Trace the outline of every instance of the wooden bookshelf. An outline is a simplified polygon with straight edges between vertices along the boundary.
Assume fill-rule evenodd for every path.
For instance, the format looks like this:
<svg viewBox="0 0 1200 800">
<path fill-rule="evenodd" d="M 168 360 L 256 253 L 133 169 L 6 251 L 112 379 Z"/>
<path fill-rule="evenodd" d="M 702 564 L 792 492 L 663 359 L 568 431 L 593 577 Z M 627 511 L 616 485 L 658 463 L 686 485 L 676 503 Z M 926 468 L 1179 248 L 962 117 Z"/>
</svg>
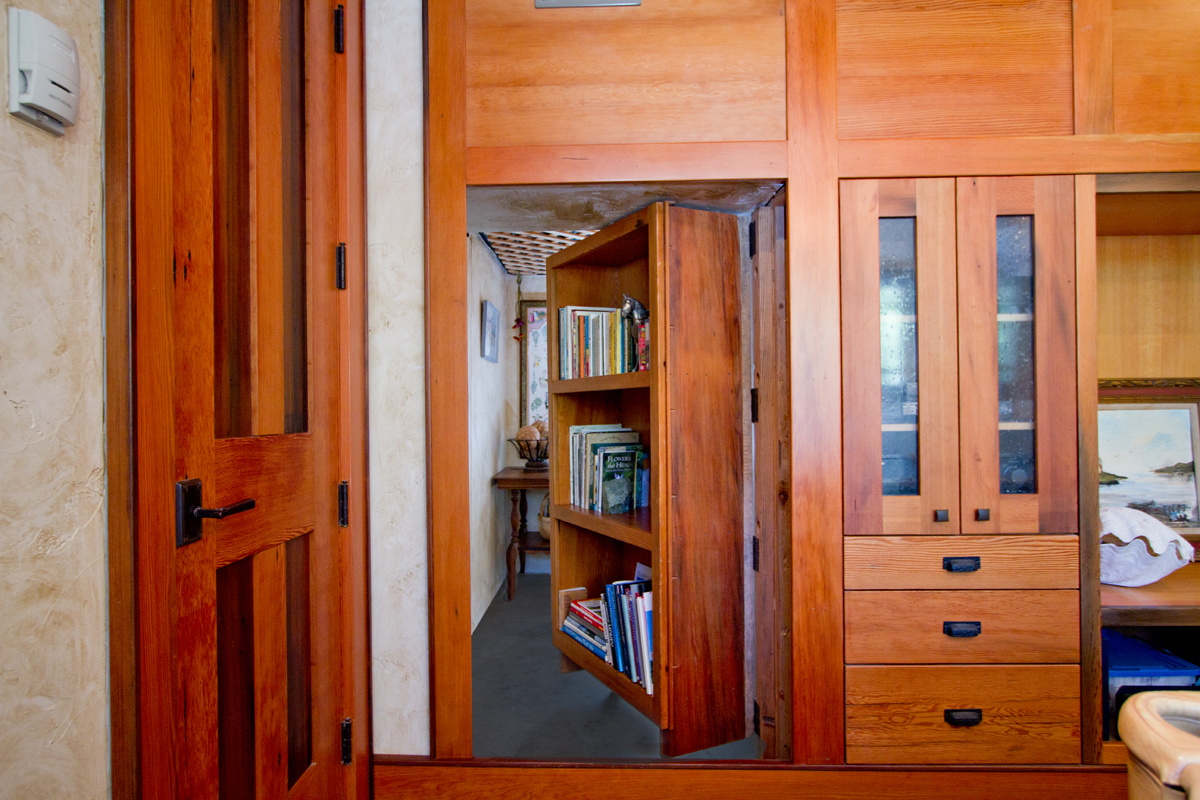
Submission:
<svg viewBox="0 0 1200 800">
<path fill-rule="evenodd" d="M 740 259 L 736 217 L 657 203 L 617 222 L 547 260 L 550 377 L 560 375 L 558 309 L 567 306 L 620 307 L 625 293 L 642 301 L 649 311 L 650 369 L 639 372 L 550 382 L 552 546 L 553 641 L 563 655 L 621 696 L 662 729 L 661 753 L 674 757 L 745 737 L 742 545 L 742 422 L 738 282 Z M 637 563 L 651 567 L 654 598 L 653 651 L 653 696 L 558 629 L 558 591 L 583 586 L 591 597 L 603 596 L 605 584 L 633 578 Z M 605 422 L 636 430 L 650 458 L 650 506 L 627 514 L 599 514 L 570 504 L 570 427 Z"/>
<path fill-rule="evenodd" d="M 1200 563 L 1193 562 L 1172 573 L 1159 581 L 1143 587 L 1125 587 L 1105 585 L 1101 586 L 1102 625 L 1108 626 L 1200 626 Z"/>
</svg>

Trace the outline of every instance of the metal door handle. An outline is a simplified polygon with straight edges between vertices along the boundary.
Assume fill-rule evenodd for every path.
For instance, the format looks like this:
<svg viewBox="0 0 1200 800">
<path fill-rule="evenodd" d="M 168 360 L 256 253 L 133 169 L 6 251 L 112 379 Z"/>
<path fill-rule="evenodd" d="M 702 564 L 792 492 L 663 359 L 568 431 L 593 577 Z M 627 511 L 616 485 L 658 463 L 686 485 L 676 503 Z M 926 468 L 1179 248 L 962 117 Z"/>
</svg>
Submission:
<svg viewBox="0 0 1200 800">
<path fill-rule="evenodd" d="M 254 499 L 247 498 L 229 506 L 215 508 L 211 508 L 192 507 L 191 512 L 195 518 L 214 519 L 220 520 L 232 515 L 244 512 L 255 508 L 256 502 Z"/>
<path fill-rule="evenodd" d="M 257 505 L 254 499 L 247 498 L 231 505 L 217 508 L 202 508 L 202 482 L 198 479 L 188 479 L 176 482 L 176 546 L 180 547 L 201 540 L 203 532 L 202 519 L 223 519 L 229 516 L 251 510 Z"/>
</svg>

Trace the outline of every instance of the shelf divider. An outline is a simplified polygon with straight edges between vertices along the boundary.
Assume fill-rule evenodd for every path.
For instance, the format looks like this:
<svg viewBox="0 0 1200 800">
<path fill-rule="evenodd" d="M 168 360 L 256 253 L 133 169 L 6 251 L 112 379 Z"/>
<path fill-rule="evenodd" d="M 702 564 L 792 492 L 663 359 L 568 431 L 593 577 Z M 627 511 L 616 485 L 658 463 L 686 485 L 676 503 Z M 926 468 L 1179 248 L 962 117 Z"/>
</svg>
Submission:
<svg viewBox="0 0 1200 800">
<path fill-rule="evenodd" d="M 660 726 L 660 721 L 656 718 L 654 698 L 646 693 L 643 687 L 630 681 L 627 676 L 615 669 L 560 630 L 554 630 L 553 641 L 556 647 L 572 661 L 595 677 L 602 683 L 620 696 L 655 724 Z"/>
<path fill-rule="evenodd" d="M 571 505 L 553 505 L 551 511 L 551 517 L 579 527 L 641 548 L 651 552 L 655 550 L 651 527 L 650 507 L 643 507 L 626 514 L 602 514 Z"/>
<path fill-rule="evenodd" d="M 652 384 L 651 370 L 622 373 L 610 375 L 561 380 L 549 380 L 549 391 L 551 395 L 585 392 L 618 390 L 642 388 L 649 388 Z"/>
</svg>

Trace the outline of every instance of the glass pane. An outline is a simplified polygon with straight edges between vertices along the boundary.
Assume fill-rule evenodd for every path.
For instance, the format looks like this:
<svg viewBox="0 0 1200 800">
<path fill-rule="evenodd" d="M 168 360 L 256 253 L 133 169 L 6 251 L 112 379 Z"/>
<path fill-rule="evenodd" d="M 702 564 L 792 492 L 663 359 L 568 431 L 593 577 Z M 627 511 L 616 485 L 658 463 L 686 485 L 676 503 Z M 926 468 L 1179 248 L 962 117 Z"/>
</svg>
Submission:
<svg viewBox="0 0 1200 800">
<path fill-rule="evenodd" d="M 1026 215 L 997 217 L 997 300 L 1000 451 L 1000 489 L 1002 493 L 1035 493 L 1037 489 L 1036 460 L 1036 395 L 1035 372 L 1033 217 Z"/>
<path fill-rule="evenodd" d="M 304 534 L 286 543 L 287 677 L 288 737 L 288 765 L 289 789 L 300 778 L 312 762 L 312 716 L 310 596 L 309 548 L 310 534 Z"/>
<path fill-rule="evenodd" d="M 304 21 L 302 1 L 282 0 L 279 35 L 250 37 L 251 4 L 246 0 L 216 0 L 214 7 L 215 41 L 214 74 L 214 262 L 215 434 L 219 438 L 275 433 L 293 433 L 307 431 L 307 340 Z M 278 46 L 281 67 L 279 96 L 256 102 L 250 79 L 251 50 L 267 51 Z M 258 219 L 275 220 L 278 228 L 256 229 Z M 251 164 L 270 179 L 252 179 Z"/>
<path fill-rule="evenodd" d="M 880 322 L 883 448 L 883 495 L 919 495 L 918 388 L 916 310 L 916 266 L 915 217 L 879 219 L 880 273 Z"/>
</svg>

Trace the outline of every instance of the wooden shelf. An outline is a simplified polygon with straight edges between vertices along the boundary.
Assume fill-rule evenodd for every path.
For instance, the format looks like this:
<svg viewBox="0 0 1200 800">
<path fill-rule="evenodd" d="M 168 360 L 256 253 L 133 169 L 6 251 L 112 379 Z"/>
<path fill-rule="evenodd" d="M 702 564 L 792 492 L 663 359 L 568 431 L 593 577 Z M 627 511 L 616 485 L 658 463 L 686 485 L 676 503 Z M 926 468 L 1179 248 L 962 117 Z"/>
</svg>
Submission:
<svg viewBox="0 0 1200 800">
<path fill-rule="evenodd" d="M 553 635 L 553 643 L 570 660 L 588 672 L 609 688 L 620 696 L 655 724 L 660 726 L 660 721 L 656 718 L 654 698 L 646 693 L 642 686 L 629 680 L 627 676 L 615 669 L 560 630 L 554 630 Z"/>
<path fill-rule="evenodd" d="M 1102 624 L 1106 626 L 1179 626 L 1200 625 L 1200 563 L 1191 563 L 1153 584 L 1137 588 L 1102 585 L 1101 590 Z"/>
<path fill-rule="evenodd" d="M 655 548 L 651 528 L 650 507 L 643 507 L 627 514 L 604 514 L 586 510 L 577 506 L 553 505 L 551 512 L 551 517 L 588 530 L 653 552 Z"/>
<path fill-rule="evenodd" d="M 652 384 L 651 370 L 622 373 L 617 374 L 564 380 L 550 380 L 549 385 L 549 393 L 553 395 L 563 394 L 645 388 L 649 388 Z"/>
</svg>

